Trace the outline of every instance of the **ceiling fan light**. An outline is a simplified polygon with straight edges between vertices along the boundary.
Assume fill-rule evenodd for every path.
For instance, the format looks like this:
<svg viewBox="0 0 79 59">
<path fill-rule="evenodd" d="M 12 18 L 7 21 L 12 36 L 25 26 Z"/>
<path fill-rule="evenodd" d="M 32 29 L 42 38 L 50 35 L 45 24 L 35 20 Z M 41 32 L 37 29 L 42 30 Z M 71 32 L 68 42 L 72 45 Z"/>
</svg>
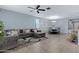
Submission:
<svg viewBox="0 0 79 59">
<path fill-rule="evenodd" d="M 56 21 L 52 21 L 52 23 L 56 23 Z"/>
</svg>

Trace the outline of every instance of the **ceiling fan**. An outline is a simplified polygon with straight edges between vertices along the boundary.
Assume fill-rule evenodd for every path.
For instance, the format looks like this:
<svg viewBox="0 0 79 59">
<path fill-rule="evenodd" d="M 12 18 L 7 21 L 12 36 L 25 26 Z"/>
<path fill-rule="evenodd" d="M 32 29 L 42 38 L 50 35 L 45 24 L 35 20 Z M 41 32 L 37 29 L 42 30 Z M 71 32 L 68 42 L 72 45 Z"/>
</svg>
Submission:
<svg viewBox="0 0 79 59">
<path fill-rule="evenodd" d="M 34 10 L 31 10 L 31 12 L 35 10 L 37 13 L 40 13 L 40 11 L 44 11 L 52 9 L 50 7 L 44 8 L 46 9 L 42 9 L 41 10 L 40 5 L 37 5 L 35 8 L 31 7 L 27 7 Z"/>
</svg>

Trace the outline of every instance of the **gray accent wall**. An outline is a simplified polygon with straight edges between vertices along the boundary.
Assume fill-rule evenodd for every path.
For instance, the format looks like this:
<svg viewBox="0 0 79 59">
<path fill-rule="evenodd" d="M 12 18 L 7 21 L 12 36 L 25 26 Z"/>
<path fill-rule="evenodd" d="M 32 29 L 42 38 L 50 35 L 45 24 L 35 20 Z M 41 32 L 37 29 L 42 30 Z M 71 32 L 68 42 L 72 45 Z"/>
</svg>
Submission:
<svg viewBox="0 0 79 59">
<path fill-rule="evenodd" d="M 32 16 L 31 16 L 19 13 L 6 10 L 2 9 L 0 12 L 0 20 L 2 20 L 4 24 L 4 29 L 17 29 L 21 28 L 25 29 L 30 28 L 35 28 L 35 21 L 33 21 L 37 18 Z"/>
</svg>

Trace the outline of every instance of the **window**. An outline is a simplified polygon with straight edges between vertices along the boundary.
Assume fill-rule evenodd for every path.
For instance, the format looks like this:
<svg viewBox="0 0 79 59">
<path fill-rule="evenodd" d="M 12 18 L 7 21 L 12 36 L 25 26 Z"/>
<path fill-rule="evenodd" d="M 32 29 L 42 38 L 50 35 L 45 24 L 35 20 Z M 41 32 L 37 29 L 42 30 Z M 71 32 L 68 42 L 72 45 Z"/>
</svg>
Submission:
<svg viewBox="0 0 79 59">
<path fill-rule="evenodd" d="M 37 28 L 41 27 L 39 25 L 39 19 L 37 19 L 35 21 L 36 25 L 36 29 Z"/>
</svg>

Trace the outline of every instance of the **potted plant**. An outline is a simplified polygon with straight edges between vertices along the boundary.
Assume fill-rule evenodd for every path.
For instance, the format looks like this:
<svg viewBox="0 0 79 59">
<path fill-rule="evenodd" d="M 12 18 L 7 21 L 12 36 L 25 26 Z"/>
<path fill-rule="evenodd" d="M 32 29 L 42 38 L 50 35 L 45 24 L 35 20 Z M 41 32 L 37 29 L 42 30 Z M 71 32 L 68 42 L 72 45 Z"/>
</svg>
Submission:
<svg viewBox="0 0 79 59">
<path fill-rule="evenodd" d="M 71 34 L 72 38 L 72 42 L 75 42 L 76 44 L 77 40 L 77 33 L 73 32 L 72 36 Z"/>
<path fill-rule="evenodd" d="M 1 22 L 0 20 L 0 39 L 1 41 L 4 35 L 3 26 L 4 28 L 3 24 L 2 20 Z"/>
</svg>

